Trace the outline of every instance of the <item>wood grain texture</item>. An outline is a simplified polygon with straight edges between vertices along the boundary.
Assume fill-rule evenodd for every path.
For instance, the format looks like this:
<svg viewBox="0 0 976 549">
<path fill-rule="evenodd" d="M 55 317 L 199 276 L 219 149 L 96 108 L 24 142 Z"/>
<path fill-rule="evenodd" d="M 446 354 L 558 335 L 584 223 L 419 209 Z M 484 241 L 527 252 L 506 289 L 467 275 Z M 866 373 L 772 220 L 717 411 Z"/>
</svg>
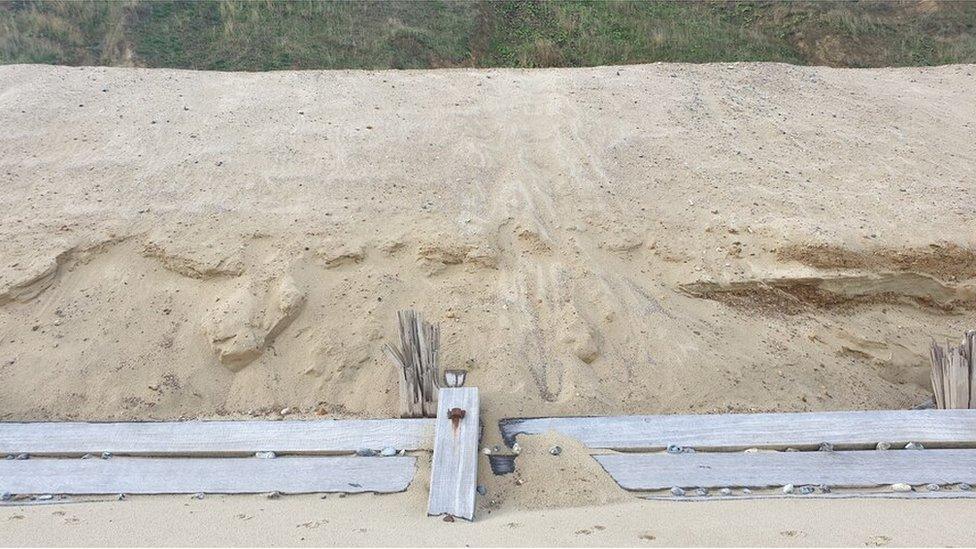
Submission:
<svg viewBox="0 0 976 549">
<path fill-rule="evenodd" d="M 259 451 L 273 451 L 280 454 L 323 454 L 352 452 L 360 448 L 381 449 L 387 446 L 408 450 L 433 448 L 434 419 L 394 419 L 384 420 L 203 421 L 99 423 L 65 422 L 0 423 L 0 454 L 28 453 L 34 455 L 70 456 L 108 451 L 118 455 L 227 455 L 249 455 Z"/>
<path fill-rule="evenodd" d="M 472 520 L 474 515 L 480 429 L 478 388 L 441 388 L 439 393 L 428 507 L 428 515 L 446 515 Z M 463 409 L 466 415 L 455 424 L 447 415 L 452 408 Z"/>
<path fill-rule="evenodd" d="M 879 441 L 901 444 L 914 441 L 929 447 L 976 447 L 976 410 L 912 410 L 908 411 L 887 411 L 690 415 L 543 418 L 501 420 L 500 425 L 504 439 L 511 446 L 517 434 L 540 434 L 551 430 L 577 439 L 590 448 L 626 450 L 661 450 L 672 444 L 700 449 L 719 450 L 739 450 L 752 447 L 776 449 L 791 447 L 802 449 L 815 449 L 823 442 L 830 442 L 837 448 L 873 448 Z"/>
<path fill-rule="evenodd" d="M 899 483 L 916 485 L 932 483 L 947 484 L 976 482 L 976 450 L 892 450 L 884 451 L 719 453 L 667 454 L 615 454 L 593 456 L 625 490 L 652 490 L 673 487 L 756 487 L 819 484 L 842 487 L 865 487 Z"/>
<path fill-rule="evenodd" d="M 277 491 L 284 493 L 343 492 L 402 492 L 408 487 L 414 475 L 416 457 L 287 457 L 272 459 L 244 458 L 148 458 L 0 460 L 0 485 L 5 492 L 30 494 L 109 494 L 218 493 L 253 493 Z"/>
</svg>

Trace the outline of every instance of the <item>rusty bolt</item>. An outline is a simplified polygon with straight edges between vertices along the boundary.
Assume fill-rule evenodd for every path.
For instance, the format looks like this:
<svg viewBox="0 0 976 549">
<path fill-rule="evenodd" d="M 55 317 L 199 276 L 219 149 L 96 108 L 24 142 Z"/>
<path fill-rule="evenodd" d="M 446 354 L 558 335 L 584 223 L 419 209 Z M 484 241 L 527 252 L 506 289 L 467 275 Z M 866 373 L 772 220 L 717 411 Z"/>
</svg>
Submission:
<svg viewBox="0 0 976 549">
<path fill-rule="evenodd" d="M 465 410 L 458 408 L 451 408 L 448 413 L 449 420 L 450 418 L 455 429 L 459 426 L 460 420 L 464 418 L 466 414 Z"/>
</svg>

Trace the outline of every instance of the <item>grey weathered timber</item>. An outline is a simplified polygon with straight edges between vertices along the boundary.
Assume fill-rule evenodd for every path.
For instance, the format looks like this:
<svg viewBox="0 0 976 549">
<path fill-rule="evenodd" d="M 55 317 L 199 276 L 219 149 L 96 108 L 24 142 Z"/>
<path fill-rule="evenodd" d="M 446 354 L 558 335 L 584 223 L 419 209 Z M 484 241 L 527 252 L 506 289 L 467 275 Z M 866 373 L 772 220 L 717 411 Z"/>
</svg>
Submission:
<svg viewBox="0 0 976 549">
<path fill-rule="evenodd" d="M 0 489 L 10 493 L 94 494 L 233 493 L 252 493 L 278 491 L 284 493 L 341 492 L 402 492 L 408 487 L 414 474 L 416 457 L 285 457 L 274 459 L 242 458 L 149 458 L 0 460 Z"/>
<path fill-rule="evenodd" d="M 394 419 L 390 420 L 326 420 L 141 422 L 105 423 L 61 422 L 0 423 L 0 454 L 28 453 L 38 455 L 70 456 L 108 451 L 118 455 L 248 455 L 258 451 L 273 451 L 280 454 L 321 454 L 353 452 L 361 448 L 380 449 L 388 446 L 406 450 L 429 449 L 433 447 L 434 419 Z"/>
<path fill-rule="evenodd" d="M 899 483 L 915 485 L 933 483 L 941 484 L 976 483 L 976 450 L 891 450 L 881 451 L 805 452 L 767 452 L 749 453 L 739 452 L 672 454 L 615 454 L 594 456 L 601 465 L 625 490 L 653 490 L 671 487 L 755 487 L 824 484 L 839 487 L 865 487 Z"/>
<path fill-rule="evenodd" d="M 836 493 L 818 493 L 805 495 L 795 494 L 740 494 L 729 496 L 714 495 L 704 496 L 693 495 L 680 497 L 676 497 L 672 495 L 654 495 L 640 496 L 641 499 L 657 501 L 695 502 L 708 501 L 772 500 L 777 499 L 923 499 L 976 499 L 976 492 L 967 492 L 955 490 L 932 492 L 923 491 L 902 493 L 894 492 L 858 492 Z"/>
<path fill-rule="evenodd" d="M 472 520 L 474 514 L 480 429 L 478 388 L 442 388 L 439 392 L 428 507 L 428 515 L 447 515 Z M 451 409 L 463 410 L 464 418 L 451 419 Z"/>
<path fill-rule="evenodd" d="M 899 444 L 918 441 L 927 447 L 976 447 L 976 410 L 908 410 L 903 411 L 879 411 L 693 415 L 678 415 L 510 419 L 499 422 L 503 437 L 510 446 L 518 434 L 540 434 L 551 430 L 577 439 L 590 448 L 625 450 L 661 450 L 672 444 L 708 450 L 739 450 L 753 447 L 776 449 L 790 448 L 813 449 L 826 441 L 838 448 L 872 448 L 880 441 Z"/>
</svg>

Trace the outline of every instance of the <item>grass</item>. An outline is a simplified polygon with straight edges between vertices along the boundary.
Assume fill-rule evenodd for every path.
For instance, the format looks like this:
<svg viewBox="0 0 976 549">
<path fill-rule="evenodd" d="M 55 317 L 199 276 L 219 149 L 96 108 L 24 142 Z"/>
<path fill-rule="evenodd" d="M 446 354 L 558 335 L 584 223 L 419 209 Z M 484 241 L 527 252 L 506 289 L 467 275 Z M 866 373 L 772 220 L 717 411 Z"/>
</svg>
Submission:
<svg viewBox="0 0 976 549">
<path fill-rule="evenodd" d="M 283 1 L 68 1 L 0 1 L 0 63 L 45 63 L 75 65 L 113 65 L 249 71 L 291 69 L 586 66 L 664 61 L 690 62 L 767 61 L 851 67 L 929 65 L 976 62 L 976 2 L 905 1 L 757 2 L 513 1 L 365 1 L 359 2 Z"/>
</svg>

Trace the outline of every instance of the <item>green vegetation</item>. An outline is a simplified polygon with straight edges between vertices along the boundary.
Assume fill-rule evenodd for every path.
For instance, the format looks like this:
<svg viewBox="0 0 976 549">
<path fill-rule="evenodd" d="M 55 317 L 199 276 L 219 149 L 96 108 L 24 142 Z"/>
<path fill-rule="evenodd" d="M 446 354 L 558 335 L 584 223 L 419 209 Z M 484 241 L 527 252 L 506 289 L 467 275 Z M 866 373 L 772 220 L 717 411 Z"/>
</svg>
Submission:
<svg viewBox="0 0 976 549">
<path fill-rule="evenodd" d="M 307 1 L 70 1 L 0 0 L 0 63 L 40 63 L 193 68 L 212 70 L 259 70 L 344 68 L 515 67 L 581 66 L 655 62 L 771 61 L 851 67 L 927 65 L 976 62 L 976 2 L 962 1 L 759 2 L 509 1 L 480 2 L 428 1 L 311 2 Z"/>
</svg>

